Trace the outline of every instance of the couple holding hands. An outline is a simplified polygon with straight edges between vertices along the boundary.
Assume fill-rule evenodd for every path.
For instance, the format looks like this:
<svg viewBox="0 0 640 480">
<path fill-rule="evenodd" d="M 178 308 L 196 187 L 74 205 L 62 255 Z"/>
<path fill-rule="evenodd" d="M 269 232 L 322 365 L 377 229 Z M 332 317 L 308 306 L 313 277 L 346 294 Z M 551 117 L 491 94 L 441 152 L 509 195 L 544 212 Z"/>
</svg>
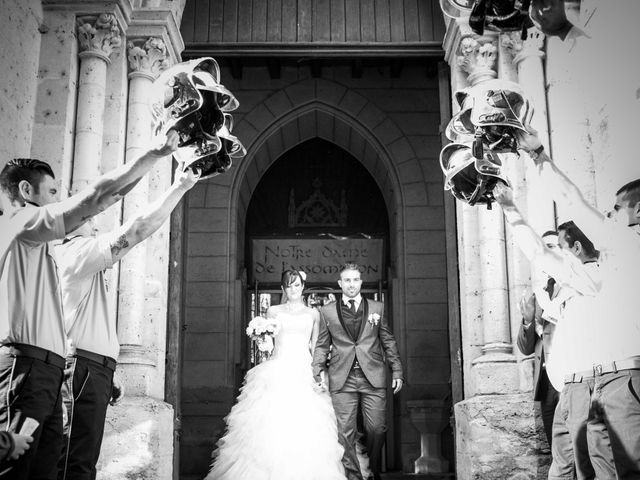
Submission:
<svg viewBox="0 0 640 480">
<path fill-rule="evenodd" d="M 395 339 L 385 318 L 382 303 L 364 298 L 360 293 L 362 282 L 358 265 L 349 262 L 341 268 L 338 283 L 342 291 L 340 299 L 317 310 L 306 306 L 302 297 L 306 276 L 302 271 L 290 270 L 283 271 L 281 285 L 287 301 L 268 308 L 267 317 L 279 325 L 272 358 L 249 370 L 237 401 L 226 419 L 227 429 L 217 446 L 208 480 L 276 479 L 281 480 L 362 480 L 366 478 L 379 479 L 382 453 L 386 430 L 387 362 L 391 368 L 393 394 L 400 392 L 403 384 L 403 371 Z M 356 452 L 357 417 L 359 408 L 362 413 L 370 471 L 366 466 L 366 460 Z"/>
</svg>

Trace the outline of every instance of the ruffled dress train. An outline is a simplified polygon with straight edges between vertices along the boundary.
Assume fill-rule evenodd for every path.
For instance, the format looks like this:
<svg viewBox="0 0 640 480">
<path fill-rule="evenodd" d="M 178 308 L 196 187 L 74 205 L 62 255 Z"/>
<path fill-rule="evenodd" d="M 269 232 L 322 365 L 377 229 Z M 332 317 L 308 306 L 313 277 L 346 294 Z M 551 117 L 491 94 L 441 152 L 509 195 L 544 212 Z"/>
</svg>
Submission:
<svg viewBox="0 0 640 480">
<path fill-rule="evenodd" d="M 309 312 L 295 315 L 284 313 L 277 315 L 281 327 L 276 339 L 276 349 L 273 357 L 248 371 L 239 398 L 226 418 L 227 428 L 225 434 L 219 441 L 213 456 L 212 468 L 205 480 L 346 480 L 341 460 L 344 448 L 339 444 L 335 415 L 328 392 L 316 392 L 311 367 L 311 357 L 308 346 L 313 320 Z"/>
</svg>

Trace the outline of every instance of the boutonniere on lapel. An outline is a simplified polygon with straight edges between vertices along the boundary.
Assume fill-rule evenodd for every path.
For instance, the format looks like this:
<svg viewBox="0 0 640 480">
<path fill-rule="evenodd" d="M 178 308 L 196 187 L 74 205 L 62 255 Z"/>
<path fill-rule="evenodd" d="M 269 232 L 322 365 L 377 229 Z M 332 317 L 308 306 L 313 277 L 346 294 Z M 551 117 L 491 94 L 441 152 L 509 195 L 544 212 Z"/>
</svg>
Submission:
<svg viewBox="0 0 640 480">
<path fill-rule="evenodd" d="M 380 316 L 378 313 L 373 313 L 369 315 L 367 321 L 373 326 L 379 325 L 378 324 L 379 322 L 381 317 Z"/>
</svg>

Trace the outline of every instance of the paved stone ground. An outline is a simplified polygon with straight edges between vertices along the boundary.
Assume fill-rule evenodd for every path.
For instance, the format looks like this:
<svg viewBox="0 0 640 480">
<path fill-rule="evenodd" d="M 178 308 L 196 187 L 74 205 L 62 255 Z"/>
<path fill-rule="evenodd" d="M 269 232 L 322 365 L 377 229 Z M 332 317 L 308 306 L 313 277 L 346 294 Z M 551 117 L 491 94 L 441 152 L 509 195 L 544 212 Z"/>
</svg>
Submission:
<svg viewBox="0 0 640 480">
<path fill-rule="evenodd" d="M 451 473 L 447 474 L 411 474 L 399 472 L 397 473 L 385 473 L 381 475 L 382 480 L 455 480 L 455 474 Z"/>
<path fill-rule="evenodd" d="M 455 474 L 439 474 L 435 475 L 417 474 L 411 474 L 399 472 L 381 473 L 381 480 L 455 480 Z M 202 480 L 202 476 L 187 475 L 189 476 L 181 476 L 179 480 Z"/>
</svg>

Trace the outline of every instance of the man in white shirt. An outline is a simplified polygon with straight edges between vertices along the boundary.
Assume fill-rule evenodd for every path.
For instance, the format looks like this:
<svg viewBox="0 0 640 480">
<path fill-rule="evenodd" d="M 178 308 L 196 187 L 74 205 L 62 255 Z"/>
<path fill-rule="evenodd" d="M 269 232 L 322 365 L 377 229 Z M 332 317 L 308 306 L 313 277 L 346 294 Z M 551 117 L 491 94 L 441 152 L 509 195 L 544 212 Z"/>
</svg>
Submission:
<svg viewBox="0 0 640 480">
<path fill-rule="evenodd" d="M 627 183 L 617 193 L 613 210 L 606 216 L 590 205 L 576 186 L 552 161 L 545 152 L 540 141 L 535 135 L 522 132 L 517 134 L 520 148 L 528 152 L 555 201 L 571 212 L 575 220 L 600 251 L 601 287 L 597 289 L 593 301 L 578 306 L 584 322 L 583 330 L 596 340 L 590 352 L 590 365 L 575 370 L 565 377 L 565 384 L 583 383 L 585 400 L 591 406 L 588 417 L 584 419 L 591 459 L 598 478 L 640 478 L 640 358 L 640 325 L 637 308 L 637 280 L 640 269 L 640 179 Z"/>
<path fill-rule="evenodd" d="M 0 173 L 0 277 L 0 399 L 0 425 L 9 430 L 15 416 L 20 413 L 21 423 L 27 418 L 34 418 L 40 424 L 33 434 L 33 442 L 30 449 L 12 464 L 11 479 L 56 479 L 58 462 L 62 446 L 62 414 L 60 393 L 66 352 L 66 338 L 57 270 L 48 242 L 62 238 L 93 216 L 119 200 L 159 159 L 168 155 L 177 148 L 178 135 L 171 131 L 164 146 L 150 150 L 138 159 L 108 173 L 77 194 L 57 203 L 51 203 L 57 193 L 53 173 L 47 163 L 31 159 L 15 159 L 7 163 Z"/>
<path fill-rule="evenodd" d="M 58 265 L 67 333 L 75 349 L 67 359 L 67 375 L 63 389 L 63 400 L 67 408 L 67 423 L 65 427 L 66 443 L 60 463 L 59 480 L 94 480 L 102 441 L 106 413 L 113 387 L 113 376 L 119 351 L 119 344 L 116 333 L 116 313 L 110 308 L 104 275 L 104 271 L 119 261 L 138 244 L 150 236 L 164 223 L 183 196 L 198 180 L 199 172 L 178 167 L 173 185 L 153 203 L 113 231 L 97 236 L 95 228 L 88 222 L 64 242 L 56 247 L 56 260 Z M 90 388 L 86 388 L 85 382 L 90 382 Z"/>
<path fill-rule="evenodd" d="M 543 241 L 526 222 L 515 202 L 510 188 L 500 182 L 494 190 L 496 202 L 502 207 L 506 220 L 510 223 L 515 241 L 518 246 L 532 263 L 553 277 L 561 286 L 562 296 L 553 300 L 553 312 L 549 308 L 547 313 L 557 321 L 553 336 L 553 347 L 546 358 L 546 371 L 553 386 L 560 394 L 553 420 L 551 445 L 553 461 L 549 473 L 549 480 L 593 478 L 594 469 L 589 458 L 589 450 L 583 421 L 588 413 L 588 404 L 577 400 L 564 389 L 564 379 L 573 365 L 589 365 L 589 353 L 596 341 L 589 330 L 582 324 L 583 312 L 578 306 L 588 303 L 601 287 L 595 259 L 599 256 L 591 242 L 572 221 L 558 226 L 560 251 L 547 248 Z M 569 409 L 567 405 L 570 400 L 574 408 Z"/>
</svg>

